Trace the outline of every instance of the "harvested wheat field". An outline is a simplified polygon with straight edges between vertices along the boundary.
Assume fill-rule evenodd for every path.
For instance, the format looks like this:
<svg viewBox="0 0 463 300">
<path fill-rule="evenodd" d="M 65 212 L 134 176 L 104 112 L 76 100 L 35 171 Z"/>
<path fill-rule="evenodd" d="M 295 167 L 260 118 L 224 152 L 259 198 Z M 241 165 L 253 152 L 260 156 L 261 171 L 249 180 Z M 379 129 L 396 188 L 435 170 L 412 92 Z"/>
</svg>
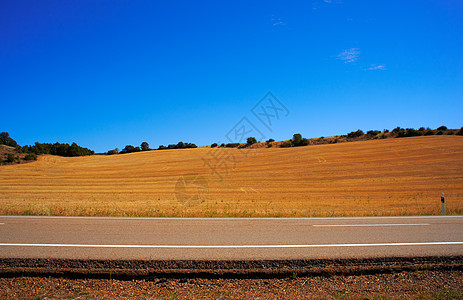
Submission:
<svg viewBox="0 0 463 300">
<path fill-rule="evenodd" d="M 182 216 L 189 217 L 250 216 L 255 217 L 400 215 L 440 214 L 440 193 L 445 192 L 447 213 L 460 215 L 463 211 L 463 136 L 433 136 L 426 137 L 402 138 L 289 148 L 271 148 L 243 149 L 205 148 L 155 151 L 109 156 L 98 155 L 85 157 L 67 158 L 47 155 L 41 156 L 37 162 L 0 167 L 0 214 L 116 216 Z"/>
</svg>

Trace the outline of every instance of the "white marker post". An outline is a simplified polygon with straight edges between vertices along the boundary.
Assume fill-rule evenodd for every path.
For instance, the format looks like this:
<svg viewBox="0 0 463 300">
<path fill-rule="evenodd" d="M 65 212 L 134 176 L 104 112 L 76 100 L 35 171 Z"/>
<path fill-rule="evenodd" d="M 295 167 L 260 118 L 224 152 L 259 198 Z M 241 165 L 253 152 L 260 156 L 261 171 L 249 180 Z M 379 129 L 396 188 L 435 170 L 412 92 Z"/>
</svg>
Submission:
<svg viewBox="0 0 463 300">
<path fill-rule="evenodd" d="M 444 193 L 441 193 L 441 199 L 442 211 L 442 215 L 445 215 L 445 204 Z"/>
</svg>

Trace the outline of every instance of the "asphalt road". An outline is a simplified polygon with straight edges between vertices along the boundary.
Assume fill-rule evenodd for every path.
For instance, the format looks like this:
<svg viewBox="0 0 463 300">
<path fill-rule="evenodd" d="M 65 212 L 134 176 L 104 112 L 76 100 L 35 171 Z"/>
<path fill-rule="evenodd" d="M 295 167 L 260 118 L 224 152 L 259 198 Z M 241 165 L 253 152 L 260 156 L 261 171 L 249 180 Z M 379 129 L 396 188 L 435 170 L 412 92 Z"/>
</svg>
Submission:
<svg viewBox="0 0 463 300">
<path fill-rule="evenodd" d="M 0 258 L 62 258 L 85 259 L 151 259 L 158 260 L 173 259 L 224 260 L 273 259 L 357 258 L 410 256 L 463 255 L 463 216 L 395 217 L 333 218 L 197 218 L 193 219 L 167 218 L 119 218 L 0 216 Z"/>
</svg>

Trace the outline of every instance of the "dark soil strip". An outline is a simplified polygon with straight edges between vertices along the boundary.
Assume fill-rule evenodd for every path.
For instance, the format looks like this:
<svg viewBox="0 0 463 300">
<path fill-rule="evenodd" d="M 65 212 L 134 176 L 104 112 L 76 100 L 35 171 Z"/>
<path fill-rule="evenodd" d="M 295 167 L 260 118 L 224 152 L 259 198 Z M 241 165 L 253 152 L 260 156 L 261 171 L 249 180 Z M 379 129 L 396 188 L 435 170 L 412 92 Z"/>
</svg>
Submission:
<svg viewBox="0 0 463 300">
<path fill-rule="evenodd" d="M 107 279 L 134 280 L 156 278 L 199 278 L 212 279 L 216 278 L 231 279 L 261 279 L 284 278 L 318 276 L 329 277 L 337 275 L 372 275 L 424 270 L 435 271 L 463 271 L 463 256 L 452 256 L 450 257 L 404 257 L 357 259 L 347 259 L 329 260 L 325 259 L 313 260 L 262 260 L 240 261 L 206 261 L 184 260 L 161 261 L 151 260 L 75 260 L 53 259 L 0 259 L 0 278 L 29 277 L 49 277 L 75 279 L 91 278 L 96 279 Z"/>
</svg>

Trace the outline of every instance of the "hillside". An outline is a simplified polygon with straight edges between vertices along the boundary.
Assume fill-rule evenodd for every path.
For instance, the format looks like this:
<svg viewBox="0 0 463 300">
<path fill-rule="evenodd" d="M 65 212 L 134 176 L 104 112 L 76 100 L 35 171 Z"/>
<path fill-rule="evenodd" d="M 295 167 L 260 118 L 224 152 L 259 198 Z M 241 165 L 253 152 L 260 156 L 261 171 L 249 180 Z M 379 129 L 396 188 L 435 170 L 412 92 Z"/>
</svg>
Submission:
<svg viewBox="0 0 463 300">
<path fill-rule="evenodd" d="M 445 191 L 447 211 L 461 214 L 463 209 L 463 136 L 443 135 L 397 139 L 375 140 L 291 148 L 270 148 L 242 149 L 206 148 L 154 151 L 109 156 L 63 157 L 47 155 L 39 156 L 38 161 L 27 164 L 3 166 L 0 170 L 0 214 L 21 214 L 147 216 L 328 216 L 425 214 L 438 214 L 440 209 L 440 193 Z M 211 172 L 215 166 L 216 173 Z"/>
</svg>

